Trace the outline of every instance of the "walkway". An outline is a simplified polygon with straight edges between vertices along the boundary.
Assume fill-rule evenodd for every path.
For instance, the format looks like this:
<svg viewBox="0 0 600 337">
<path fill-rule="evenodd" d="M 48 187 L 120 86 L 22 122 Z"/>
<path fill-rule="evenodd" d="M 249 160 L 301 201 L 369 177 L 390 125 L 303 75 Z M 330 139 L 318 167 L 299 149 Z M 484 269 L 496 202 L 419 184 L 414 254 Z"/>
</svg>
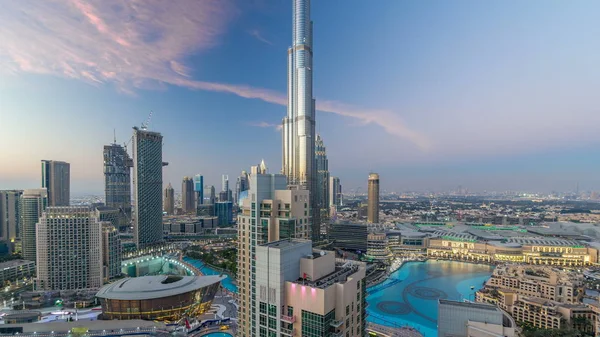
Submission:
<svg viewBox="0 0 600 337">
<path fill-rule="evenodd" d="M 378 334 L 382 335 L 386 337 L 423 337 L 423 335 L 415 329 L 410 327 L 395 328 L 368 322 L 366 330 L 369 332 L 374 332 Z"/>
</svg>

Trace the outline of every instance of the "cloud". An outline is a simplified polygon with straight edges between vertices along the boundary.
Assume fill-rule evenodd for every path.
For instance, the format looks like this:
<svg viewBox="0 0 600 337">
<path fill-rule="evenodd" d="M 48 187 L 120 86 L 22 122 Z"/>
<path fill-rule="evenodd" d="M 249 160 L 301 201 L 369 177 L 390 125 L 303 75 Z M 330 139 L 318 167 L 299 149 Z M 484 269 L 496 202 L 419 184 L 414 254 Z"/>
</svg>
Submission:
<svg viewBox="0 0 600 337">
<path fill-rule="evenodd" d="M 168 84 L 199 90 L 227 93 L 250 99 L 257 99 L 274 104 L 287 105 L 287 97 L 280 92 L 247 86 L 193 80 L 191 76 L 192 70 L 184 64 L 187 57 L 215 46 L 220 36 L 225 33 L 228 24 L 239 12 L 230 0 L 179 0 L 175 2 L 160 0 L 107 0 L 92 2 L 80 0 L 57 0 L 53 1 L 21 0 L 4 2 L 0 17 L 0 72 L 12 75 L 24 72 L 60 76 L 84 81 L 93 85 L 112 84 L 121 92 L 132 94 L 138 89 L 162 89 Z M 322 101 L 317 98 L 317 109 L 381 126 L 388 133 L 406 140 L 425 150 L 431 147 L 430 141 L 423 135 L 407 127 L 398 115 L 392 111 L 360 108 L 333 101 Z M 254 29 L 250 34 L 263 42 L 272 44 Z"/>
<path fill-rule="evenodd" d="M 274 128 L 275 130 L 279 131 L 282 129 L 282 125 L 280 124 L 275 124 L 262 121 L 260 122 L 252 122 L 248 124 L 251 126 L 263 128 Z"/>
<path fill-rule="evenodd" d="M 273 45 L 273 43 L 269 40 L 264 37 L 258 29 L 253 29 L 248 31 L 248 34 L 254 37 L 258 40 L 264 43 L 271 45 Z"/>
</svg>

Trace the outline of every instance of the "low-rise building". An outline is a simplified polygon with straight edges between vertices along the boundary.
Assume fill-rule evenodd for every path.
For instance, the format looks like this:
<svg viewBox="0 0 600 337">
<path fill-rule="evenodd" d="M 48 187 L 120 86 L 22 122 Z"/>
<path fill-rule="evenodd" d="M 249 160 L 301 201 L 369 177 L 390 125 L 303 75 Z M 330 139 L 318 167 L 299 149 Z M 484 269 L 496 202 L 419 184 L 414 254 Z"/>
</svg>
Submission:
<svg viewBox="0 0 600 337">
<path fill-rule="evenodd" d="M 3 285 L 7 283 L 19 280 L 28 279 L 34 276 L 36 271 L 34 262 L 25 260 L 13 260 L 1 263 L 0 264 L 0 284 Z"/>
</svg>

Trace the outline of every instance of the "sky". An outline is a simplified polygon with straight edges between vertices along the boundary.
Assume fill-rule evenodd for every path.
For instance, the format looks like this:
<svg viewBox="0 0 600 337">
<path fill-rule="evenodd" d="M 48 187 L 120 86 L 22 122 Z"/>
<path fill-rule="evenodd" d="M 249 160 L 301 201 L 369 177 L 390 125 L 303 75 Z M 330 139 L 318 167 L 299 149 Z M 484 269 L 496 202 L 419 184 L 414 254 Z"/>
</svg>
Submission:
<svg viewBox="0 0 600 337">
<path fill-rule="evenodd" d="M 578 182 L 581 189 L 600 190 L 600 40 L 599 1 L 482 1 L 312 0 L 314 28 L 314 94 L 317 101 L 317 130 L 327 146 L 331 176 L 339 176 L 345 192 L 365 188 L 369 172 L 379 172 L 384 191 L 449 190 L 462 186 L 474 191 L 526 190 L 531 191 L 574 190 Z M 281 169 L 281 121 L 286 113 L 287 49 L 291 43 L 291 1 L 277 0 L 102 0 L 20 1 L 0 0 L 0 135 L 0 189 L 40 187 L 40 159 L 70 161 L 72 194 L 103 193 L 102 146 L 111 143 L 115 132 L 118 143 L 128 143 L 134 126 L 139 126 L 153 110 L 149 128 L 163 134 L 164 183 L 180 190 L 182 177 L 203 173 L 206 182 L 220 187 L 220 174 L 228 174 L 231 180 L 263 159 L 273 174 Z"/>
</svg>

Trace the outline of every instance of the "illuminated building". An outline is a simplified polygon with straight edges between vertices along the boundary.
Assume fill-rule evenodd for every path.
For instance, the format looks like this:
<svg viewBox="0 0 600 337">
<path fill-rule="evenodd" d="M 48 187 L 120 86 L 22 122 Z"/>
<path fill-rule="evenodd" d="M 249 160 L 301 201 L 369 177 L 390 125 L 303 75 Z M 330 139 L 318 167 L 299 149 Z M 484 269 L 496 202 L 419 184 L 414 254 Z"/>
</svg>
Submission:
<svg viewBox="0 0 600 337">
<path fill-rule="evenodd" d="M 133 278 L 126 278 L 102 287 L 96 295 L 100 300 L 103 312 L 102 319 L 109 320 L 117 319 L 122 320 L 137 319 L 167 321 L 177 321 L 184 317 L 195 317 L 203 314 L 210 309 L 213 300 L 220 286 L 220 282 L 226 277 L 217 275 L 205 276 L 198 276 L 161 275 L 157 276 L 145 276 Z"/>
<path fill-rule="evenodd" d="M 376 173 L 370 173 L 368 180 L 368 198 L 367 221 L 370 223 L 379 223 L 379 175 Z"/>
</svg>

